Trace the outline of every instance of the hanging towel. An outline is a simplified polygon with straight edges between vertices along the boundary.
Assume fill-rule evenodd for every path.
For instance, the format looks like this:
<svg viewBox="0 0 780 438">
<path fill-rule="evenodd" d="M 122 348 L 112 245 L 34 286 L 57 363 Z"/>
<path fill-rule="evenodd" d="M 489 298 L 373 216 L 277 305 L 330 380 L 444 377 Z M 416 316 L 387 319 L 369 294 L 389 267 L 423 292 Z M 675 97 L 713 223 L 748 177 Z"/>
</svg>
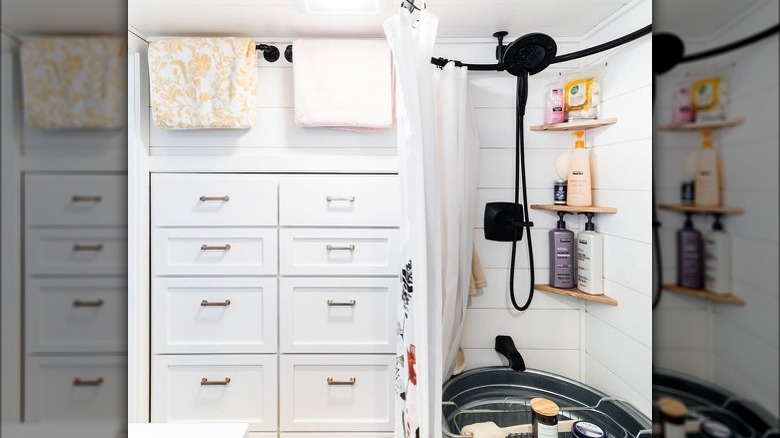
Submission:
<svg viewBox="0 0 780 438">
<path fill-rule="evenodd" d="M 294 78 L 295 120 L 297 125 L 303 127 L 328 127 L 352 130 L 372 130 L 391 127 L 393 123 L 393 105 L 392 62 L 390 49 L 386 41 L 354 40 L 310 40 L 300 39 L 293 42 L 294 58 L 293 68 Z"/>
<path fill-rule="evenodd" d="M 487 285 L 487 281 L 482 267 L 479 258 L 475 245 L 472 249 L 471 274 L 469 288 L 469 295 L 472 296 L 476 295 L 477 290 L 485 288 Z"/>
<path fill-rule="evenodd" d="M 257 61 L 254 41 L 245 38 L 217 37 L 213 38 L 172 38 L 155 41 L 150 44 L 148 53 L 151 85 L 151 103 L 154 123 L 163 129 L 199 129 L 250 128 L 256 120 L 256 101 Z"/>
<path fill-rule="evenodd" d="M 61 130 L 70 129 L 118 129 L 125 125 L 126 117 L 125 97 L 127 93 L 124 79 L 126 72 L 126 43 L 123 39 L 108 37 L 58 37 L 54 38 L 36 38 L 23 41 L 20 52 L 24 114 L 27 125 L 35 129 Z"/>
</svg>

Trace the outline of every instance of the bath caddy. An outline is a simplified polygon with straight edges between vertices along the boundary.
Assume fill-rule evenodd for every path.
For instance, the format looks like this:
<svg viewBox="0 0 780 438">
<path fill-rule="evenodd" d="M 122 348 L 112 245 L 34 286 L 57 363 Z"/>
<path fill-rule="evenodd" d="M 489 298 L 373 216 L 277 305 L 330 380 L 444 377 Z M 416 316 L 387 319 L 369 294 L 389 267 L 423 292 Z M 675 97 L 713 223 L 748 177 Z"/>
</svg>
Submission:
<svg viewBox="0 0 780 438">
<path fill-rule="evenodd" d="M 745 118 L 735 118 L 719 121 L 705 122 L 681 124 L 672 124 L 659 126 L 658 129 L 662 131 L 696 131 L 706 129 L 716 129 L 729 127 L 738 125 L 744 122 Z"/>
<path fill-rule="evenodd" d="M 586 120 L 581 120 L 569 122 L 548 124 L 534 125 L 530 127 L 531 131 L 570 131 L 590 129 L 617 123 L 617 118 L 604 118 L 606 119 Z"/>
<path fill-rule="evenodd" d="M 550 204 L 532 204 L 530 208 L 534 210 L 557 211 L 562 211 L 576 213 L 580 212 L 587 213 L 605 213 L 612 214 L 617 213 L 617 209 L 613 207 L 593 206 L 574 206 Z"/>
<path fill-rule="evenodd" d="M 591 301 L 614 306 L 618 306 L 618 302 L 613 298 L 606 295 L 593 295 L 582 292 L 576 289 L 568 289 L 558 288 L 545 284 L 535 284 L 534 288 L 541 291 L 572 297 L 588 301 Z"/>
<path fill-rule="evenodd" d="M 694 289 L 682 287 L 672 284 L 664 284 L 663 288 L 671 292 L 696 297 L 722 303 L 740 306 L 745 306 L 746 302 L 742 299 L 732 294 L 728 294 L 722 295 L 714 293 L 704 289 Z"/>
</svg>

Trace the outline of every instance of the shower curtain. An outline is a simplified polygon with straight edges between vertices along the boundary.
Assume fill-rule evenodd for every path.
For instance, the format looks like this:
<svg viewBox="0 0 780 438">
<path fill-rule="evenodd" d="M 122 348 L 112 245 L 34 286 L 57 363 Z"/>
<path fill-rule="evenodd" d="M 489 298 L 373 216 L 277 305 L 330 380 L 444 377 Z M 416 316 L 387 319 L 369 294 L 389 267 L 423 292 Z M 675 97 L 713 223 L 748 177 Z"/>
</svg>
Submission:
<svg viewBox="0 0 780 438">
<path fill-rule="evenodd" d="M 430 62 L 438 24 L 437 16 L 422 10 L 416 23 L 407 10 L 402 9 L 383 24 L 393 54 L 396 77 L 396 104 L 399 170 L 402 216 L 401 222 L 402 266 L 397 332 L 396 393 L 396 437 L 441 437 L 441 389 L 443 381 L 451 375 L 460 342 L 468 295 L 473 237 L 472 217 L 475 203 L 477 138 L 471 116 L 467 90 L 467 70 L 450 63 L 439 71 Z"/>
</svg>

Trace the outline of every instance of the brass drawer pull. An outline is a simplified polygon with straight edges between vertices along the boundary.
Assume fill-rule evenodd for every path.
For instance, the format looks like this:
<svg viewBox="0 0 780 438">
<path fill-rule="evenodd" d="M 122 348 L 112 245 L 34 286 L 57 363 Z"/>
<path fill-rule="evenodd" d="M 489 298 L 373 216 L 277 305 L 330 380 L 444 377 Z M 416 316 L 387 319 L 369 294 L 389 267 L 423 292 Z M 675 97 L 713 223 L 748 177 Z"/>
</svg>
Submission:
<svg viewBox="0 0 780 438">
<path fill-rule="evenodd" d="M 231 381 L 230 377 L 225 377 L 224 380 L 218 381 L 210 381 L 208 378 L 204 377 L 201 380 L 200 385 L 205 386 L 223 386 L 228 385 Z"/>
<path fill-rule="evenodd" d="M 328 195 L 326 198 L 327 202 L 344 201 L 351 202 L 349 203 L 354 203 L 355 201 L 355 196 L 345 196 L 347 197 L 341 196 L 333 196 Z"/>
<path fill-rule="evenodd" d="M 212 201 L 216 201 L 227 202 L 231 199 L 228 195 L 220 196 L 209 196 L 203 195 L 201 196 L 200 196 L 199 200 L 203 202 Z"/>
<path fill-rule="evenodd" d="M 350 377 L 349 380 L 345 381 L 339 381 L 335 380 L 331 377 L 327 377 L 327 384 L 331 386 L 354 386 L 356 382 L 356 378 L 354 377 Z"/>
<path fill-rule="evenodd" d="M 354 244 L 344 245 L 337 245 L 327 244 L 325 248 L 329 251 L 343 250 L 350 251 L 354 251 L 356 248 Z"/>
<path fill-rule="evenodd" d="M 102 201 L 102 196 L 100 195 L 73 195 L 71 198 L 72 202 L 93 202 L 97 203 Z"/>
<path fill-rule="evenodd" d="M 73 302 L 73 307 L 101 307 L 104 303 L 103 299 L 99 299 L 92 301 L 83 301 L 79 299 L 75 299 Z"/>
<path fill-rule="evenodd" d="M 73 381 L 73 386 L 100 386 L 104 382 L 104 378 L 103 377 L 99 377 L 95 379 L 91 380 L 85 380 L 78 377 L 75 377 Z"/>
<path fill-rule="evenodd" d="M 328 306 L 339 307 L 351 307 L 356 305 L 356 301 L 354 299 L 344 302 L 338 302 L 331 299 L 327 299 L 327 304 Z"/>
<path fill-rule="evenodd" d="M 226 307 L 230 305 L 231 304 L 231 300 L 227 299 L 222 302 L 208 302 L 210 301 L 203 299 L 200 304 L 203 307 Z"/>
<path fill-rule="evenodd" d="M 74 244 L 73 247 L 73 251 L 100 251 L 103 249 L 104 245 L 99 243 L 100 244 Z"/>
<path fill-rule="evenodd" d="M 202 244 L 201 246 L 201 250 L 206 251 L 228 251 L 231 249 L 231 245 L 229 244 L 222 245 L 218 246 L 216 245 L 212 245 Z"/>
</svg>

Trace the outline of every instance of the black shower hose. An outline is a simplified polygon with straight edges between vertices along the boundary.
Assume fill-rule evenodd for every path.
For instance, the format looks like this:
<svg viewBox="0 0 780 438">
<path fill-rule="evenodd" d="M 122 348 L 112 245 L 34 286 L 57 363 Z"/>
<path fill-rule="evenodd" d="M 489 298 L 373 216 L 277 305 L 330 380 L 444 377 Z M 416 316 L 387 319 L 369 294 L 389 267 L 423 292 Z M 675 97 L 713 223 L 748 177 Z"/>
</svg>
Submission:
<svg viewBox="0 0 780 438">
<path fill-rule="evenodd" d="M 515 125 L 516 134 L 515 143 L 515 181 L 514 194 L 515 212 L 514 217 L 516 222 L 521 205 L 524 211 L 520 217 L 524 220 L 519 226 L 515 224 L 513 232 L 510 273 L 510 299 L 515 309 L 519 311 L 525 311 L 530 305 L 533 299 L 535 278 L 532 244 L 530 230 L 532 224 L 529 220 L 526 183 L 524 150 L 524 125 L 525 101 L 527 97 L 527 73 L 517 77 L 517 95 Z M 522 237 L 523 229 L 526 233 L 529 261 L 530 277 L 529 294 L 527 300 L 523 306 L 519 306 L 515 298 L 514 283 L 514 278 L 516 258 L 516 249 L 517 243 Z M 523 203 L 519 205 L 519 194 L 521 181 L 522 185 Z"/>
</svg>

